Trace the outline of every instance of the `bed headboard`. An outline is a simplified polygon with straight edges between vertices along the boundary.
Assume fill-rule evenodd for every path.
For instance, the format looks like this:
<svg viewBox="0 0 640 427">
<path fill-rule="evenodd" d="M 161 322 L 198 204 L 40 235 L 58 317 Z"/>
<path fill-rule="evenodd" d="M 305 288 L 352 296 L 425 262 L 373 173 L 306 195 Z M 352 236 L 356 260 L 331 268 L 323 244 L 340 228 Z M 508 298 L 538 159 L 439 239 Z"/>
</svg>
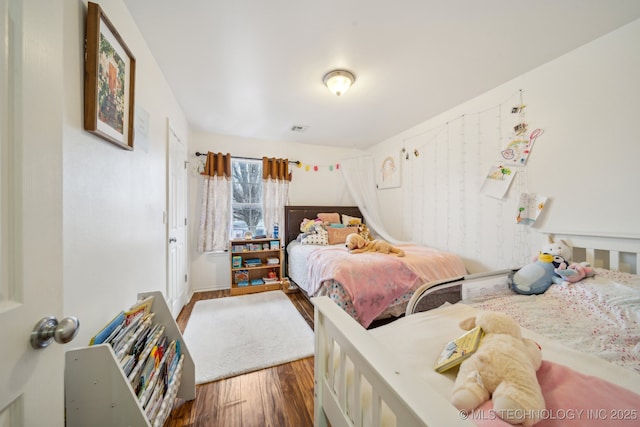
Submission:
<svg viewBox="0 0 640 427">
<path fill-rule="evenodd" d="M 568 245 L 572 247 L 572 261 L 577 262 L 585 261 L 596 267 L 636 274 L 640 274 L 640 236 L 635 235 L 621 236 L 623 235 L 588 234 L 584 234 L 565 232 L 543 232 L 552 236 L 555 240 L 562 240 L 566 241 Z"/>
<path fill-rule="evenodd" d="M 283 236 L 285 248 L 290 241 L 295 240 L 300 233 L 299 227 L 304 218 L 315 219 L 318 213 L 331 213 L 336 212 L 340 214 L 344 214 L 355 217 L 363 218 L 362 214 L 357 206 L 285 206 L 285 227 Z"/>
</svg>

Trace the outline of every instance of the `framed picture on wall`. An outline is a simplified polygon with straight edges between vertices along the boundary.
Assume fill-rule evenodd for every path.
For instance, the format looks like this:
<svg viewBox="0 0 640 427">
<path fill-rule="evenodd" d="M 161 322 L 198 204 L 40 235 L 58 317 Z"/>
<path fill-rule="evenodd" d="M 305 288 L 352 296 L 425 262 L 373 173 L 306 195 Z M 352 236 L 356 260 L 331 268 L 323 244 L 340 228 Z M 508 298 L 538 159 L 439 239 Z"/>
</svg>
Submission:
<svg viewBox="0 0 640 427">
<path fill-rule="evenodd" d="M 135 78 L 135 59 L 122 38 L 98 4 L 89 1 L 87 15 L 86 28 L 85 77 L 84 110 L 84 129 L 125 149 L 132 150 L 134 145 L 134 100 Z"/>
<path fill-rule="evenodd" d="M 400 187 L 400 152 L 386 156 L 376 157 L 375 162 L 376 187 L 379 189 L 395 188 Z"/>
</svg>

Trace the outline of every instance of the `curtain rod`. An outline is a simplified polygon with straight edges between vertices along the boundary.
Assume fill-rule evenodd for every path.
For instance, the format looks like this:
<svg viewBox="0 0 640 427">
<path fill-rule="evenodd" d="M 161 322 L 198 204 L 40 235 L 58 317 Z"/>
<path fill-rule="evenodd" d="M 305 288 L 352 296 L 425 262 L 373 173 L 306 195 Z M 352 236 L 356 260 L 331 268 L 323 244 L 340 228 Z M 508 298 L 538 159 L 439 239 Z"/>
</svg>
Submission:
<svg viewBox="0 0 640 427">
<path fill-rule="evenodd" d="M 230 156 L 235 159 L 252 160 L 262 161 L 262 158 L 245 157 L 237 156 Z M 207 156 L 207 153 L 196 152 L 195 155 L 195 156 L 199 157 L 200 156 Z M 300 164 L 300 161 L 294 161 L 290 160 L 289 163 L 298 164 Z"/>
</svg>

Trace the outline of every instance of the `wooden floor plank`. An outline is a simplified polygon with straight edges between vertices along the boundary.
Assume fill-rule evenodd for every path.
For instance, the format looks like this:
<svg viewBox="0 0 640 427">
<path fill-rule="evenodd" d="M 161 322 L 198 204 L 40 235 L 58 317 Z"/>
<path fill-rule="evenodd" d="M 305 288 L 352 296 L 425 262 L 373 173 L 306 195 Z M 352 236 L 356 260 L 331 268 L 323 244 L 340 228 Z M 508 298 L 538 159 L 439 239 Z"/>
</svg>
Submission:
<svg viewBox="0 0 640 427">
<path fill-rule="evenodd" d="M 196 399 L 192 401 L 177 399 L 169 418 L 164 427 L 261 427 L 265 426 L 282 427 L 311 427 L 313 423 L 313 356 L 304 359 L 254 372 L 196 386 Z M 183 309 L 176 320 L 179 328 L 183 333 L 196 301 L 231 296 L 228 290 L 196 292 L 189 302 Z M 313 304 L 299 291 L 287 295 L 311 328 L 313 328 Z"/>
</svg>

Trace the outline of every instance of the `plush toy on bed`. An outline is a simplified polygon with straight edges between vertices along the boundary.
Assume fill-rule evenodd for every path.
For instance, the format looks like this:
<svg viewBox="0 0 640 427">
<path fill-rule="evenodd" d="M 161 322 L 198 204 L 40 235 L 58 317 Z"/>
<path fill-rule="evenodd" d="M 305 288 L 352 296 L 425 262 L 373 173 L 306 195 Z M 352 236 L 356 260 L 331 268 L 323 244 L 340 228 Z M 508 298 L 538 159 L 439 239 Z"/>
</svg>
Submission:
<svg viewBox="0 0 640 427">
<path fill-rule="evenodd" d="M 556 256 L 561 256 L 565 261 L 570 261 L 572 257 L 572 249 L 564 240 L 554 241 L 551 235 L 548 235 L 548 243 L 543 246 L 538 254 L 544 254 L 542 253 L 550 254 Z M 535 262 L 538 256 L 536 255 L 532 261 Z"/>
<path fill-rule="evenodd" d="M 366 224 L 362 223 L 358 224 L 358 234 L 366 241 L 370 241 L 372 240 L 371 235 L 368 228 Z"/>
<path fill-rule="evenodd" d="M 391 244 L 383 240 L 375 239 L 377 240 L 366 241 L 363 237 L 355 233 L 347 235 L 346 242 L 346 246 L 349 250 L 350 253 L 354 254 L 366 252 L 378 252 L 386 254 L 394 254 L 400 257 L 405 256 L 404 251 L 391 245 Z"/>
<path fill-rule="evenodd" d="M 529 426 L 535 424 L 545 409 L 545 402 L 535 373 L 541 365 L 541 349 L 533 340 L 522 338 L 519 325 L 510 317 L 501 313 L 485 311 L 476 316 L 462 321 L 460 325 L 466 331 L 478 326 L 484 331 L 484 335 L 476 352 L 461 363 L 451 395 L 451 401 L 460 411 L 472 411 L 489 399 L 492 399 L 494 413 L 508 423 Z"/>
<path fill-rule="evenodd" d="M 578 282 L 586 277 L 590 277 L 595 274 L 594 270 L 587 261 L 580 263 L 571 263 L 568 267 L 564 268 L 556 268 L 555 273 L 561 277 L 556 283 L 566 285 L 570 283 L 574 283 Z"/>
<path fill-rule="evenodd" d="M 561 282 L 560 276 L 556 273 L 556 269 L 565 269 L 568 264 L 562 256 L 543 253 L 538 256 L 538 261 L 527 265 L 515 272 L 508 275 L 508 282 L 512 290 L 519 294 L 532 295 L 544 293 L 552 284 Z"/>
</svg>

